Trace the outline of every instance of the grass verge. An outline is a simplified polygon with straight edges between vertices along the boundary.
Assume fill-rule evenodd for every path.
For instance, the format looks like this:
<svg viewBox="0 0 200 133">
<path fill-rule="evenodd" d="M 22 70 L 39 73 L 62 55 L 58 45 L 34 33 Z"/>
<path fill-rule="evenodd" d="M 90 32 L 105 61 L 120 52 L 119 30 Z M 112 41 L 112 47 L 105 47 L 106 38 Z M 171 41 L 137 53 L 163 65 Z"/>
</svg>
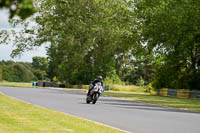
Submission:
<svg viewBox="0 0 200 133">
<path fill-rule="evenodd" d="M 38 107 L 30 104 L 24 103 L 14 99 L 8 97 L 4 95 L 0 94 L 0 133 L 45 133 L 71 133 L 69 132 L 78 133 L 93 133 L 91 132 L 100 133 L 120 133 L 121 131 L 97 124 L 78 118 L 72 116 L 66 115 L 62 113 L 47 109 Z"/>
<path fill-rule="evenodd" d="M 19 87 L 32 87 L 32 83 L 26 83 L 12 82 L 0 82 L 1 87 L 2 86 L 6 86 Z"/>
<path fill-rule="evenodd" d="M 134 92 L 142 94 L 147 94 L 146 91 L 147 91 L 147 87 L 143 86 L 127 85 L 129 86 L 123 85 L 111 84 L 109 85 L 111 90 L 113 91 L 126 92 Z"/>
<path fill-rule="evenodd" d="M 127 92 L 116 92 L 112 91 L 114 92 L 104 92 L 104 95 L 109 96 L 121 98 L 125 98 L 126 99 L 140 101 L 142 102 L 156 104 L 164 106 L 172 107 L 182 109 L 194 111 L 200 111 L 200 100 L 188 99 L 183 99 L 173 98 L 167 97 L 155 96 L 144 94 L 139 94 Z"/>
</svg>

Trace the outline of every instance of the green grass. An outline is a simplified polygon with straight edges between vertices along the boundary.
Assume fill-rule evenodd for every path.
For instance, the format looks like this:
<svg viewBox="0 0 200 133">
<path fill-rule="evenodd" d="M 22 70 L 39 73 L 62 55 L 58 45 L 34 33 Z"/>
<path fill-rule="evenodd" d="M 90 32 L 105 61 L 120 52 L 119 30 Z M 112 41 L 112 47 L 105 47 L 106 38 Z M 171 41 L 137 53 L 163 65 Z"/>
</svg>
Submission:
<svg viewBox="0 0 200 133">
<path fill-rule="evenodd" d="M 139 93 L 144 94 L 146 93 L 147 87 L 143 86 L 127 85 L 129 86 L 124 85 L 110 84 L 109 87 L 110 85 L 110 90 L 114 91 L 127 92 L 135 92 Z"/>
<path fill-rule="evenodd" d="M 19 87 L 32 87 L 32 83 L 26 83 L 12 82 L 7 82 L 3 81 L 5 82 L 0 82 L 0 86 L 6 86 Z"/>
<path fill-rule="evenodd" d="M 142 102 L 156 104 L 164 106 L 172 107 L 182 109 L 194 111 L 200 111 L 200 100 L 188 99 L 183 99 L 173 98 L 167 97 L 155 96 L 144 94 L 139 94 L 127 92 L 104 92 L 104 95 L 109 96 L 117 97 L 119 98 L 123 98 L 131 100 L 141 101 Z"/>
<path fill-rule="evenodd" d="M 31 105 L 31 104 L 24 103 L 0 94 L 0 133 L 71 133 L 69 132 L 76 133 L 120 133 L 121 131 L 114 129 L 85 120 L 58 112 L 51 110 L 46 109 Z"/>
</svg>

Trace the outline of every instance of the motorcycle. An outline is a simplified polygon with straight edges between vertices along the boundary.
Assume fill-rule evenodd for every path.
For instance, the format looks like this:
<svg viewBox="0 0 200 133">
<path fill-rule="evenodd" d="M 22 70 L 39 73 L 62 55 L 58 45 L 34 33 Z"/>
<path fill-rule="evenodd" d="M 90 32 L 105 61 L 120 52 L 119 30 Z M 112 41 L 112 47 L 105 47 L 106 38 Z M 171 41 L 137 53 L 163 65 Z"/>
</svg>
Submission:
<svg viewBox="0 0 200 133">
<path fill-rule="evenodd" d="M 91 91 L 90 90 L 89 96 L 88 94 L 86 98 L 86 102 L 88 105 L 91 101 L 93 105 L 94 104 L 95 104 L 100 96 L 100 94 L 104 91 L 102 86 L 100 82 L 98 82 L 98 84 L 97 82 Z"/>
</svg>

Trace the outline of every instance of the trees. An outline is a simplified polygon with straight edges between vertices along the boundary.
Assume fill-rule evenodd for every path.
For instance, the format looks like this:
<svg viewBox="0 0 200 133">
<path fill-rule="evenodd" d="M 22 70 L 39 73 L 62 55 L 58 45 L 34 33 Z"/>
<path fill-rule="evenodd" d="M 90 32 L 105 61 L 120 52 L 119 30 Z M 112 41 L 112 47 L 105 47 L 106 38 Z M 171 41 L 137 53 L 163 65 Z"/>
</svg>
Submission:
<svg viewBox="0 0 200 133">
<path fill-rule="evenodd" d="M 67 83 L 88 83 L 98 75 L 108 76 L 110 71 L 115 67 L 115 56 L 119 54 L 119 49 L 123 49 L 123 52 L 128 50 L 131 44 L 127 43 L 132 34 L 130 26 L 132 21 L 129 16 L 130 11 L 128 8 L 128 2 L 121 0 L 113 0 L 109 1 L 103 0 L 87 0 L 89 1 L 81 0 L 72 1 L 70 0 L 45 0 L 35 3 L 38 14 L 35 18 L 35 20 L 38 25 L 32 28 L 25 26 L 20 37 L 15 37 L 15 44 L 17 48 L 13 53 L 13 57 L 26 49 L 30 49 L 34 46 L 39 46 L 46 42 L 50 43 L 50 47 L 48 50 L 48 54 L 50 62 L 50 77 L 52 78 L 55 76 L 62 81 Z"/>
<path fill-rule="evenodd" d="M 199 38 L 200 32 L 200 26 L 199 22 L 200 16 L 200 2 L 195 0 L 175 0 L 171 1 L 161 0 L 137 0 L 133 1 L 115 0 L 105 1 L 107 0 L 45 0 L 41 1 L 35 0 L 35 9 L 38 13 L 33 18 L 37 25 L 30 27 L 25 22 L 24 27 L 21 33 L 17 33 L 13 32 L 16 37 L 14 43 L 17 48 L 12 55 L 15 56 L 28 49 L 29 50 L 36 46 L 40 46 L 44 43 L 49 43 L 48 53 L 49 67 L 48 74 L 50 78 L 57 77 L 60 81 L 71 84 L 77 84 L 88 83 L 99 74 L 109 78 L 116 77 L 124 81 L 135 83 L 141 76 L 147 84 L 153 80 L 154 87 L 159 88 L 163 87 L 199 89 L 200 59 L 200 42 Z M 3 31 L 1 35 L 5 35 Z"/>
<path fill-rule="evenodd" d="M 16 75 L 15 79 L 14 77 L 12 81 L 15 80 L 17 82 L 29 82 L 34 80 L 35 78 L 34 74 L 29 70 L 25 68 L 22 64 L 15 64 L 13 67 L 14 71 L 14 75 Z M 11 76 L 10 74 L 9 76 Z"/>
<path fill-rule="evenodd" d="M 0 65 L 0 81 L 2 81 L 3 80 L 2 75 L 2 67 Z"/>
<path fill-rule="evenodd" d="M 48 67 L 48 59 L 46 57 L 42 57 L 36 56 L 32 58 L 32 68 L 34 69 L 38 69 L 43 71 L 47 71 Z"/>
<path fill-rule="evenodd" d="M 37 78 L 39 80 L 44 80 L 47 75 L 48 67 L 48 59 L 44 57 L 43 57 L 36 56 L 32 58 L 32 69 L 34 70 L 32 70 L 34 74 Z"/>
<path fill-rule="evenodd" d="M 48 62 L 47 58 L 43 57 L 41 57 L 35 56 L 37 57 L 33 57 L 33 61 L 32 63 L 26 62 L 15 62 L 11 60 L 5 61 L 0 61 L 0 81 L 3 80 L 5 80 L 11 82 L 30 82 L 34 80 L 44 80 L 47 76 L 48 66 Z"/>
<path fill-rule="evenodd" d="M 156 70 L 154 78 L 154 85 L 158 88 L 164 87 L 181 88 L 200 89 L 199 87 L 195 88 L 192 87 L 194 83 L 198 85 L 199 81 L 194 81 L 194 77 L 196 77 L 199 73 L 200 51 L 199 32 L 200 6 L 200 1 L 192 0 L 176 0 L 172 1 L 158 0 L 151 1 L 145 0 L 140 0 L 135 2 L 135 12 L 137 13 L 138 25 L 138 30 L 142 31 L 141 37 L 141 41 L 146 44 L 148 49 L 153 52 L 156 60 L 157 64 Z M 158 59 L 161 59 L 159 63 L 158 64 Z"/>
<path fill-rule="evenodd" d="M 9 61 L 5 62 L 5 64 L 1 65 L 0 66 L 0 77 L 2 74 L 2 79 L 0 80 L 4 80 L 12 82 L 29 82 L 35 80 L 35 77 L 31 71 L 31 69 L 27 69 L 23 64 L 19 63 L 12 62 L 12 63 L 13 64 L 7 63 L 12 61 Z"/>
</svg>

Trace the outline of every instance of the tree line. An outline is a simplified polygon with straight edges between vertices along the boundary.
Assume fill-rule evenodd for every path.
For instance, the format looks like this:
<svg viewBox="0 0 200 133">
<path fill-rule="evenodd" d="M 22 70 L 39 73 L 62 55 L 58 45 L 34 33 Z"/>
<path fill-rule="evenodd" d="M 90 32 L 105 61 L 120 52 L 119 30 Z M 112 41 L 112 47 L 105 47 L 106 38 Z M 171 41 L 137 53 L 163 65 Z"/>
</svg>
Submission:
<svg viewBox="0 0 200 133">
<path fill-rule="evenodd" d="M 40 46 L 45 43 L 51 44 L 47 50 L 49 62 L 48 76 L 52 79 L 55 77 L 60 81 L 66 84 L 87 84 L 98 75 L 102 75 L 106 79 L 115 82 L 125 82 L 131 84 L 139 84 L 143 80 L 145 85 L 151 83 L 153 87 L 158 89 L 163 87 L 176 88 L 200 89 L 200 25 L 199 21 L 200 17 L 200 0 L 175 0 L 171 1 L 161 0 L 81 0 L 42 0 L 44 1 L 33 0 L 34 10 L 37 14 L 31 17 L 38 26 L 26 26 L 30 24 L 25 20 L 14 20 L 10 23 L 14 25 L 18 22 L 24 22 L 24 29 L 19 33 L 12 31 L 15 39 L 14 44 L 17 48 L 13 51 L 12 56 L 18 55 L 26 49 L 31 49 L 36 46 Z M 2 31 L 1 34 L 5 44 L 6 38 L 9 33 L 8 31 Z"/>
<path fill-rule="evenodd" d="M 37 57 L 33 57 L 33 59 L 32 63 L 28 62 L 15 62 L 11 60 L 5 61 L 4 60 L 0 61 L 0 81 L 18 82 L 28 82 L 40 80 L 45 80 L 47 76 L 48 62 L 47 58 L 43 57 L 39 57 L 35 56 Z"/>
</svg>

